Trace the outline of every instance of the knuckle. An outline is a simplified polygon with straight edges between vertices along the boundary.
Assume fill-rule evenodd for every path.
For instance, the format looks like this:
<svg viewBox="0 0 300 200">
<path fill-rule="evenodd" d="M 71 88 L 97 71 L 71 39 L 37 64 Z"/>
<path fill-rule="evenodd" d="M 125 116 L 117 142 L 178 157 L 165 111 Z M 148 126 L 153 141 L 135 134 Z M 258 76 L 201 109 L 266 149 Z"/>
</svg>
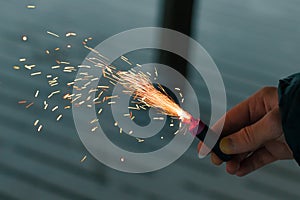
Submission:
<svg viewBox="0 0 300 200">
<path fill-rule="evenodd" d="M 254 139 L 253 135 L 255 135 L 251 133 L 253 133 L 253 130 L 251 126 L 247 126 L 243 128 L 242 131 L 242 138 L 245 145 L 249 146 L 253 146 L 254 141 L 255 143 Z"/>
<path fill-rule="evenodd" d="M 258 96 L 264 103 L 264 104 L 266 111 L 269 111 L 278 104 L 278 99 L 277 88 L 272 86 L 267 86 L 263 88 L 258 92 Z"/>
</svg>

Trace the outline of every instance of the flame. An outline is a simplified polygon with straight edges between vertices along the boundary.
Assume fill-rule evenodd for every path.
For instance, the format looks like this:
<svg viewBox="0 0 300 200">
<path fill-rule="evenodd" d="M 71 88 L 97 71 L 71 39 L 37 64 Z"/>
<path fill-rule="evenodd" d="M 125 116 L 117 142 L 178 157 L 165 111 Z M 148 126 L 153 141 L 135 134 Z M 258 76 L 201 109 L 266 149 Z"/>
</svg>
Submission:
<svg viewBox="0 0 300 200">
<path fill-rule="evenodd" d="M 148 75 L 147 75 L 142 72 L 123 71 L 119 71 L 117 74 L 119 81 L 118 81 L 123 87 L 134 95 L 134 98 L 143 103 L 149 107 L 153 107 L 163 114 L 170 116 L 179 118 L 183 123 L 187 123 L 193 118 L 189 113 L 182 109 L 179 105 L 175 103 L 173 99 L 165 92 L 164 93 L 154 87 L 150 80 Z M 163 92 L 165 90 L 160 86 Z"/>
</svg>

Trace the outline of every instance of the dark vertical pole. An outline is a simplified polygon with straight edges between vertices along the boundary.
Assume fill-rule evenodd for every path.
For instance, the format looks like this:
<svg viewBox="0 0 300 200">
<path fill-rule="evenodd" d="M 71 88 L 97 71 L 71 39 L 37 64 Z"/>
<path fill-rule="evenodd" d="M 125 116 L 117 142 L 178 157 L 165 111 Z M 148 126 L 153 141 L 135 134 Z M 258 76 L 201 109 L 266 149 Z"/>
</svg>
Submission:
<svg viewBox="0 0 300 200">
<path fill-rule="evenodd" d="M 187 35 L 190 36 L 192 27 L 193 8 L 195 1 L 193 0 L 189 0 L 185 1 L 181 0 L 163 0 L 162 19 L 162 27 L 172 29 L 178 31 Z M 186 74 L 187 62 L 183 59 L 175 55 L 168 53 L 161 53 L 160 55 L 160 59 L 161 63 L 168 65 L 172 67 L 184 75 Z"/>
</svg>

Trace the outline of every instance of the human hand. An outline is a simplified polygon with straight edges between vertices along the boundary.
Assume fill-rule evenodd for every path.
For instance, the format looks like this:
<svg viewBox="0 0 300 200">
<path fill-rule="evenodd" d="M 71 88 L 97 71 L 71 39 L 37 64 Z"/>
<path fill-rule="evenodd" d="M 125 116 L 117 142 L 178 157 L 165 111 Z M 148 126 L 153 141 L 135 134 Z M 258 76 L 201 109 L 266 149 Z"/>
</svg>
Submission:
<svg viewBox="0 0 300 200">
<path fill-rule="evenodd" d="M 223 138 L 220 143 L 220 147 L 223 152 L 227 154 L 234 154 L 233 159 L 226 163 L 226 169 L 228 173 L 237 175 L 238 176 L 243 176 L 259 168 L 277 160 L 288 159 L 292 159 L 293 157 L 292 152 L 285 140 L 282 129 L 280 113 L 278 105 L 278 99 L 277 88 L 273 87 L 265 87 L 227 112 L 212 128 L 214 130 L 218 130 L 222 129 L 222 136 Z M 211 161 L 216 165 L 222 164 L 222 160 L 220 160 L 216 154 L 211 153 Z M 203 142 L 199 142 L 198 149 L 199 149 Z M 221 126 L 223 123 L 220 122 L 224 122 L 223 130 Z"/>
</svg>

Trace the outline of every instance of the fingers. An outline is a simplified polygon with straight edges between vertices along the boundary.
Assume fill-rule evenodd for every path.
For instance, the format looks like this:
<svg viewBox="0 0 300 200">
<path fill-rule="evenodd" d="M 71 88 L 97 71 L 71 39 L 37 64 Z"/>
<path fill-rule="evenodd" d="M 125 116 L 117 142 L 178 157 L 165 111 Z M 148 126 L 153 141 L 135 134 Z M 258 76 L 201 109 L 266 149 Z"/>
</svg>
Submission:
<svg viewBox="0 0 300 200">
<path fill-rule="evenodd" d="M 227 154 L 234 154 L 233 159 L 226 163 L 226 169 L 228 173 L 243 176 L 265 165 L 280 159 L 288 159 L 293 157 L 292 153 L 285 141 L 282 141 L 281 137 L 283 133 L 278 105 L 277 89 L 273 87 L 268 87 L 259 91 L 249 98 L 236 106 L 226 113 L 212 128 L 217 132 L 222 132 L 222 136 L 226 136 L 221 140 L 220 149 Z M 216 154 L 211 153 L 211 161 L 216 165 L 222 164 L 222 160 L 220 160 Z"/>
<path fill-rule="evenodd" d="M 237 170 L 235 174 L 238 176 L 242 176 L 246 175 L 255 170 L 264 166 L 277 160 L 278 160 L 276 157 L 265 148 L 261 148 L 255 152 L 249 157 L 240 163 L 240 166 L 238 170 Z"/>
<path fill-rule="evenodd" d="M 268 112 L 273 108 L 278 105 L 278 99 L 277 88 L 273 87 L 265 87 L 247 99 L 231 109 L 219 120 L 216 123 L 212 128 L 217 131 L 222 131 L 222 135 L 227 135 L 238 131 L 244 127 L 252 124 L 256 122 L 264 116 Z"/>
<path fill-rule="evenodd" d="M 222 164 L 223 162 L 216 154 L 212 152 L 211 155 L 211 162 L 216 165 L 218 166 Z"/>
<path fill-rule="evenodd" d="M 265 146 L 255 151 L 251 156 L 247 157 L 247 154 L 244 154 L 239 161 L 236 161 L 240 163 L 229 163 L 228 161 L 226 168 L 228 172 L 229 173 L 234 174 L 238 176 L 243 176 L 248 174 L 264 166 L 277 160 L 288 159 L 294 158 L 291 151 L 286 143 L 280 139 L 281 140 L 272 141 L 265 144 Z"/>
<path fill-rule="evenodd" d="M 254 124 L 241 129 L 241 130 L 226 137 L 221 140 L 220 144 L 220 148 L 224 153 L 231 154 L 237 154 L 254 151 L 259 148 L 267 142 L 274 139 L 279 138 L 283 133 L 281 126 L 281 121 L 280 117 L 279 108 L 275 108 L 264 116 L 263 118 Z"/>
<path fill-rule="evenodd" d="M 241 154 L 234 156 L 232 160 L 228 161 L 226 164 L 226 170 L 228 173 L 233 175 L 234 174 L 240 169 L 240 165 L 243 160 L 250 154 L 248 153 L 244 153 L 242 154 Z"/>
</svg>

